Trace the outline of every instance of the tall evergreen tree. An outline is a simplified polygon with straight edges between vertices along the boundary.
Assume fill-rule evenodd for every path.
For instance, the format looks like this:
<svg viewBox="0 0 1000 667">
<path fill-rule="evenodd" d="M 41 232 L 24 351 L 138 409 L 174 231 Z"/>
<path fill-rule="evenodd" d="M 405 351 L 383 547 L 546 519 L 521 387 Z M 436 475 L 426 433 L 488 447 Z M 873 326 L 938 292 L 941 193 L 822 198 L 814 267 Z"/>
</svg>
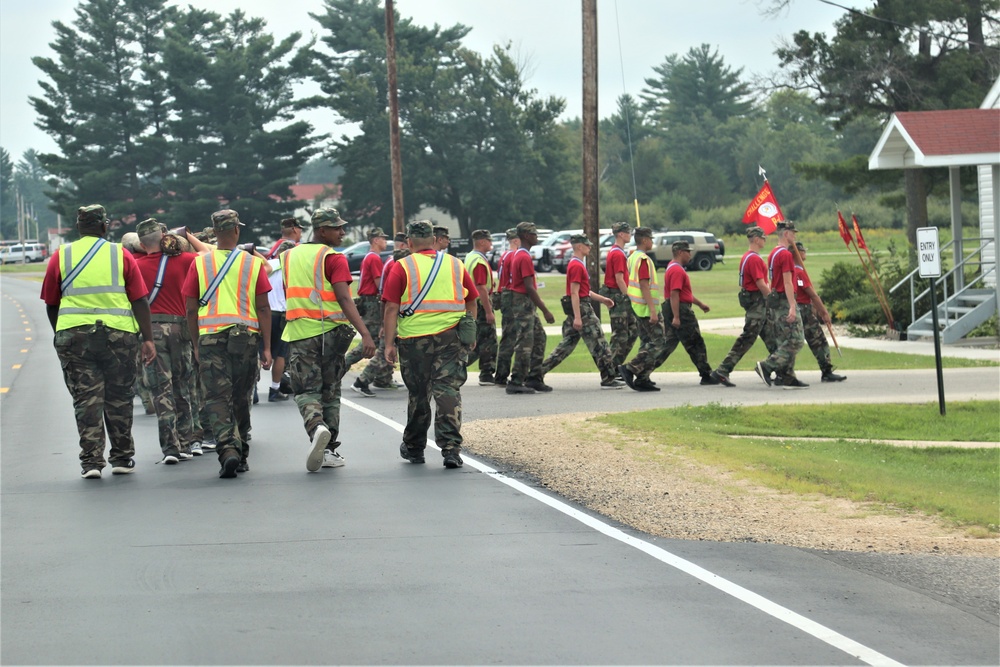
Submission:
<svg viewBox="0 0 1000 667">
<path fill-rule="evenodd" d="M 291 120 L 296 107 L 291 88 L 309 74 L 309 49 L 295 47 L 302 35 L 296 32 L 278 43 L 266 32 L 264 20 L 247 17 L 240 9 L 227 16 L 192 8 L 178 16 L 166 33 L 164 55 L 165 85 L 172 101 L 171 115 L 166 124 L 172 161 L 165 185 L 173 200 L 172 210 L 164 216 L 170 224 L 206 225 L 212 212 L 226 205 L 237 210 L 248 228 L 243 235 L 249 240 L 273 233 L 278 220 L 294 208 L 290 189 L 299 170 L 314 153 L 311 124 Z"/>
<path fill-rule="evenodd" d="M 17 232 L 17 224 L 16 220 L 17 210 L 15 199 L 13 165 L 7 150 L 0 146 L 0 235 L 4 239 L 16 238 Z"/>
<path fill-rule="evenodd" d="M 59 186 L 54 194 L 55 208 L 66 217 L 72 217 L 77 206 L 97 202 L 104 204 L 112 217 L 130 224 L 156 211 L 162 190 L 152 177 L 165 162 L 162 133 L 163 99 L 150 93 L 158 87 L 159 33 L 172 11 L 165 6 L 165 0 L 87 0 L 77 5 L 74 23 L 53 22 L 57 37 L 50 45 L 56 57 L 36 57 L 31 60 L 48 79 L 39 82 L 44 94 L 29 99 L 38 115 L 37 125 L 54 139 L 60 152 L 38 156 L 44 168 L 56 177 Z"/>
</svg>

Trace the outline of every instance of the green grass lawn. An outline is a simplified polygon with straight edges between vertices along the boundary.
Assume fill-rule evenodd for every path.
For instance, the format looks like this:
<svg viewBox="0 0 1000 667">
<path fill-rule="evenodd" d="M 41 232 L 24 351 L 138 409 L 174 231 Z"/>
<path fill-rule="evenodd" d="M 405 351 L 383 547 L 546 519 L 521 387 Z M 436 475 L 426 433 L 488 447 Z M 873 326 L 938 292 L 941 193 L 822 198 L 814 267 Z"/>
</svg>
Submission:
<svg viewBox="0 0 1000 667">
<path fill-rule="evenodd" d="M 785 405 L 772 409 L 758 407 L 690 406 L 601 416 L 599 420 L 627 432 L 640 433 L 657 447 L 680 453 L 770 488 L 799 494 L 814 493 L 875 504 L 877 508 L 891 513 L 899 508 L 943 517 L 979 536 L 997 534 L 1000 521 L 1000 452 L 997 448 L 901 447 L 871 442 L 881 439 L 997 442 L 1000 438 L 1000 401 L 981 401 L 955 404 L 946 417 L 939 416 L 936 404 L 910 405 Z M 809 441 L 806 437 L 839 438 L 834 441 Z M 774 418 L 780 408 L 781 419 Z"/>
<path fill-rule="evenodd" d="M 928 369 L 936 368 L 934 357 L 930 355 L 918 355 L 842 348 L 843 357 L 839 357 L 834 349 L 830 349 L 834 365 L 839 371 L 882 369 L 889 370 Z M 582 340 L 568 358 L 551 372 L 557 373 L 597 372 L 596 367 Z M 704 334 L 710 366 L 716 367 L 727 355 L 736 337 L 711 334 Z M 695 371 L 694 365 L 680 344 L 663 365 L 656 370 L 660 372 L 670 372 Z M 734 370 L 753 371 L 755 362 L 768 356 L 763 342 L 759 339 Z M 997 366 L 991 361 L 944 357 L 941 364 L 946 368 L 979 367 Z M 801 371 L 819 370 L 815 357 L 805 348 L 797 355 L 796 370 Z M 561 342 L 561 336 L 557 334 L 547 336 L 546 356 Z M 638 348 L 638 341 L 629 357 L 635 354 Z M 474 364 L 469 370 L 478 370 L 478 364 Z M 557 321 L 561 324 L 564 318 L 561 313 Z"/>
</svg>

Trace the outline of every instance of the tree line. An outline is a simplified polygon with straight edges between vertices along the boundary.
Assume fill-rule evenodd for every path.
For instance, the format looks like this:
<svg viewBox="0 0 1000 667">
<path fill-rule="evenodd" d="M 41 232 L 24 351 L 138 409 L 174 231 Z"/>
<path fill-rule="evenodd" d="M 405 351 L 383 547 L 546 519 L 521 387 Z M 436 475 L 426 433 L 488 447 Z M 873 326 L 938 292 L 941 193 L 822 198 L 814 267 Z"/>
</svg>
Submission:
<svg viewBox="0 0 1000 667">
<path fill-rule="evenodd" d="M 103 202 L 123 231 L 153 214 L 168 224 L 199 226 L 222 205 L 238 208 L 250 238 L 273 235 L 276 221 L 296 208 L 289 186 L 321 156 L 337 164 L 344 217 L 368 225 L 392 226 L 384 9 L 379 0 L 326 0 L 314 18 L 317 37 L 305 41 L 299 32 L 278 41 L 262 21 L 237 10 L 228 15 L 154 0 L 80 0 L 73 23 L 55 22 L 51 54 L 32 58 L 41 75 L 42 94 L 30 99 L 39 125 L 56 143 L 57 151 L 23 159 L 52 210 L 71 220 L 78 204 Z M 728 234 L 738 230 L 743 208 L 761 184 L 757 166 L 764 166 L 787 216 L 815 228 L 833 227 L 835 202 L 855 208 L 872 225 L 917 227 L 936 217 L 927 197 L 947 187 L 943 173 L 867 172 L 867 157 L 891 111 L 977 107 L 1000 71 L 997 12 L 1000 0 L 875 0 L 864 13 L 847 12 L 835 25 L 833 35 L 798 33 L 776 51 L 783 68 L 775 77 L 752 81 L 707 43 L 682 54 L 669 54 L 652 71 L 638 97 L 622 95 L 614 112 L 599 123 L 601 223 L 634 218 L 633 200 L 638 200 L 643 225 L 657 227 L 691 226 Z M 395 25 L 406 215 L 432 205 L 457 218 L 463 235 L 478 227 L 501 230 L 523 219 L 556 229 L 581 226 L 581 140 L 579 119 L 561 120 L 566 102 L 528 87 L 523 64 L 508 43 L 482 55 L 463 46 L 468 26 L 425 27 L 397 14 Z M 295 114 L 304 109 L 329 110 L 331 123 L 351 123 L 356 133 L 322 134 Z M 4 152 L 0 171 L 2 234 L 9 235 L 8 189 L 18 173 Z M 296 95 L 306 82 L 319 89 L 314 95 Z M 774 11 L 793 0 L 773 0 Z"/>
</svg>

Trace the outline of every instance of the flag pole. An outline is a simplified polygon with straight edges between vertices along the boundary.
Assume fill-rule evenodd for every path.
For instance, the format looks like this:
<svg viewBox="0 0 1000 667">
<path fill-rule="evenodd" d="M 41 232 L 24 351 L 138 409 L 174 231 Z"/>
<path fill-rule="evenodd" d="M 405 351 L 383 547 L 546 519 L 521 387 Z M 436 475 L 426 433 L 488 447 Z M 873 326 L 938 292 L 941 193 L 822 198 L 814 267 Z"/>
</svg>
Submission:
<svg viewBox="0 0 1000 667">
<path fill-rule="evenodd" d="M 871 253 L 866 243 L 864 245 L 875 281 L 875 285 L 880 296 L 881 301 L 884 305 L 890 328 L 895 329 L 895 324 L 887 298 Z M 852 223 L 855 225 L 858 235 L 860 235 L 860 227 L 857 221 L 856 215 L 852 210 Z"/>
<path fill-rule="evenodd" d="M 833 331 L 831 322 L 826 322 L 828 331 L 832 339 L 836 349 L 839 357 L 843 358 L 843 355 Z"/>
</svg>

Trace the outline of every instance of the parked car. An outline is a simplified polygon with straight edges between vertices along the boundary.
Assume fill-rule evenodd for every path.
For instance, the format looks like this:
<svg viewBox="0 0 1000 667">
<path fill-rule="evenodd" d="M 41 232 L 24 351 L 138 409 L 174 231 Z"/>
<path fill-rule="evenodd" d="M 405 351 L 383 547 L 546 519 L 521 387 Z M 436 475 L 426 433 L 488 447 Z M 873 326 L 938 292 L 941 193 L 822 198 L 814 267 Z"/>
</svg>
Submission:
<svg viewBox="0 0 1000 667">
<path fill-rule="evenodd" d="M 552 270 L 550 245 L 546 245 L 554 233 L 553 230 L 545 229 L 537 230 L 539 243 L 530 250 L 536 271 L 545 272 Z M 495 233 L 491 235 L 493 242 L 493 249 L 485 256 L 494 270 L 498 269 L 500 257 L 509 249 L 506 233 Z M 567 237 L 573 232 L 567 232 Z"/>
<path fill-rule="evenodd" d="M 659 268 L 665 267 L 672 260 L 672 243 L 679 241 L 686 241 L 691 245 L 692 258 L 686 268 L 690 271 L 697 270 L 707 271 L 712 269 L 715 263 L 723 261 L 725 249 L 722 241 L 710 233 L 699 231 L 671 231 L 653 234 L 653 248 L 646 253 L 654 260 L 655 265 Z M 626 251 L 630 253 L 635 248 L 634 241 L 626 247 Z"/>
<path fill-rule="evenodd" d="M 350 270 L 354 274 L 360 274 L 361 264 L 370 249 L 370 243 L 367 241 L 361 241 L 346 248 L 342 252 L 347 258 Z M 394 241 L 388 241 L 385 250 L 380 253 L 383 263 L 393 255 Z"/>
<path fill-rule="evenodd" d="M 26 262 L 40 262 L 44 260 L 47 254 L 45 246 L 39 243 L 26 243 L 0 247 L 0 263 L 4 264 Z"/>
<path fill-rule="evenodd" d="M 550 239 L 556 236 L 556 240 L 551 242 L 549 253 L 553 267 L 561 273 L 566 273 L 567 268 L 569 261 L 573 256 L 571 244 L 568 242 L 571 236 L 577 234 L 584 234 L 583 230 L 565 230 L 554 233 Z M 604 238 L 604 236 L 610 233 L 610 229 L 599 229 L 598 234 L 599 244 Z"/>
</svg>

